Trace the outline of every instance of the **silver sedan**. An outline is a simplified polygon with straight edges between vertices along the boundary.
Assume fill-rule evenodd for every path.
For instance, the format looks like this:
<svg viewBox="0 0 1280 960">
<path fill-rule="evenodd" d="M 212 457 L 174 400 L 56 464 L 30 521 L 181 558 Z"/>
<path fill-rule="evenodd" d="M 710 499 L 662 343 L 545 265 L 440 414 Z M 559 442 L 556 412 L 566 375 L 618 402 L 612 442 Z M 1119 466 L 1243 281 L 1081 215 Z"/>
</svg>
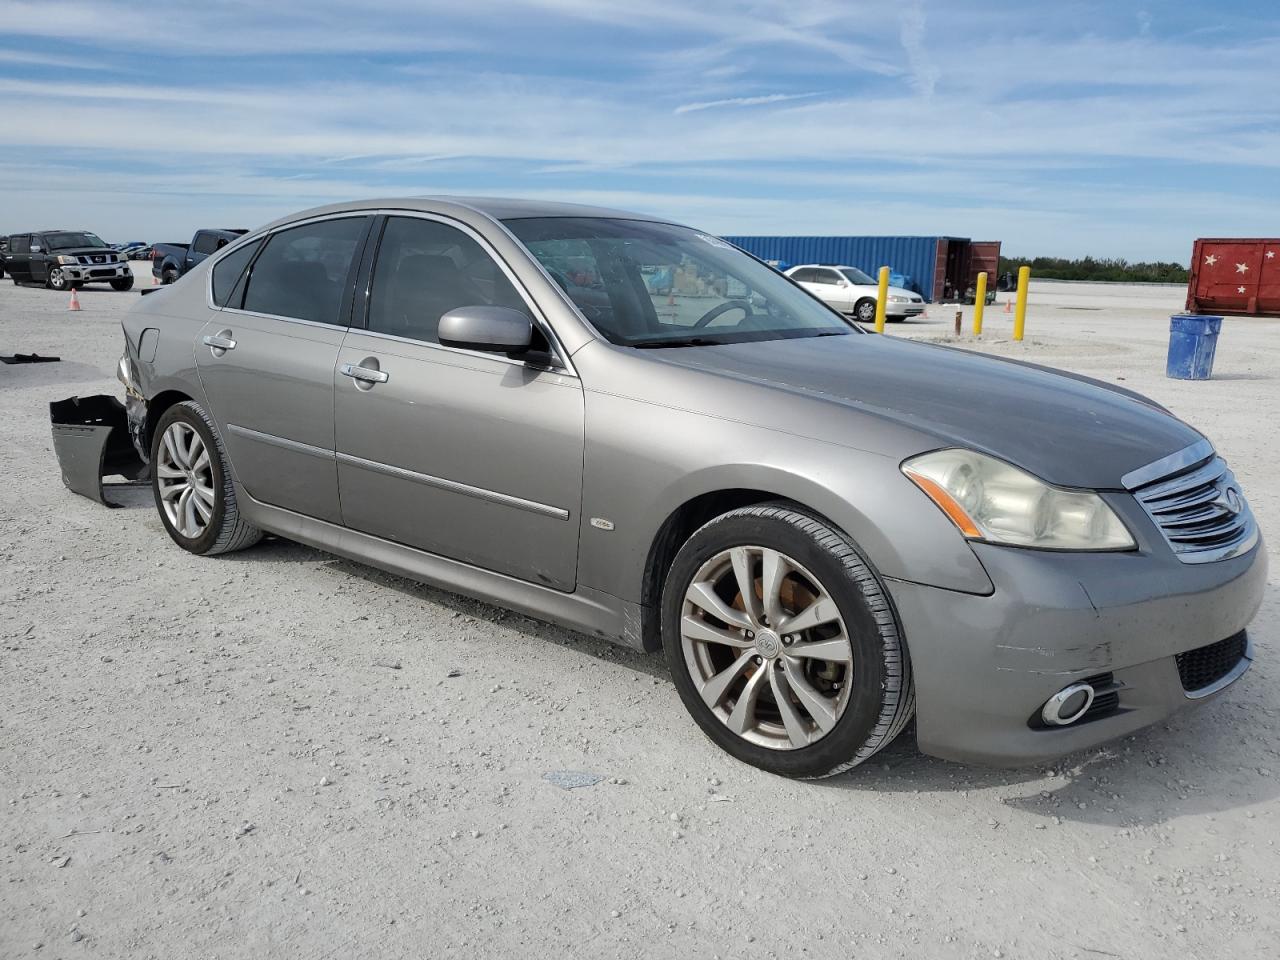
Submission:
<svg viewBox="0 0 1280 960">
<path fill-rule="evenodd" d="M 1245 672 L 1253 655 L 1246 631 L 1263 593 L 1267 567 L 1256 522 L 1232 473 L 1204 436 L 1149 400 L 1120 388 L 1018 362 L 867 334 L 791 281 L 710 234 L 637 214 L 560 204 L 441 198 L 336 205 L 289 216 L 237 240 L 173 285 L 143 297 L 125 322 L 124 380 L 134 442 L 153 467 L 155 503 L 173 541 L 198 555 L 248 548 L 266 531 L 666 657 L 682 700 L 707 736 L 740 760 L 789 777 L 826 776 L 869 759 L 915 719 L 918 747 L 939 757 L 1008 764 L 1042 760 L 1126 734 L 1221 692 Z"/>
</svg>

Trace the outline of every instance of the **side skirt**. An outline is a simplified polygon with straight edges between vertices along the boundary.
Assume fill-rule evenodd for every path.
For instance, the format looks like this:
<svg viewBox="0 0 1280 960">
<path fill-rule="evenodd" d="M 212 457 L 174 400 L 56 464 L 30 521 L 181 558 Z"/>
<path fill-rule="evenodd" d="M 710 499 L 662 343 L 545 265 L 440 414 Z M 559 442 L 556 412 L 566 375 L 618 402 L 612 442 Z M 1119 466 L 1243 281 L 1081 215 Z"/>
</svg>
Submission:
<svg viewBox="0 0 1280 960">
<path fill-rule="evenodd" d="M 409 547 L 255 500 L 236 482 L 236 495 L 245 519 L 264 530 L 313 547 L 405 577 L 523 613 L 536 619 L 552 622 L 596 638 L 643 650 L 640 628 L 641 613 L 638 605 L 580 585 L 574 593 L 566 593 Z"/>
</svg>

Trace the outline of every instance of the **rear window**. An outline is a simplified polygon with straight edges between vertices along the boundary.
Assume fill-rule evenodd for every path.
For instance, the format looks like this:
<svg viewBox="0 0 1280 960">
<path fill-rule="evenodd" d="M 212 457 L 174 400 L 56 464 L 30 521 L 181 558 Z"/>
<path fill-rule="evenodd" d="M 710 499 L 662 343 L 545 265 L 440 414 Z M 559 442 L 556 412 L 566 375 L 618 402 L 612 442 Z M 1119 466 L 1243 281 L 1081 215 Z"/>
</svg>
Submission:
<svg viewBox="0 0 1280 960">
<path fill-rule="evenodd" d="M 222 247 L 227 245 L 226 239 L 210 232 L 196 233 L 193 245 L 194 252 L 205 254 L 211 254 Z"/>
<path fill-rule="evenodd" d="M 341 309 L 356 251 L 366 231 L 367 217 L 354 217 L 321 221 L 281 231 L 271 235 L 251 271 L 244 300 L 244 309 L 265 314 L 328 324 L 340 324 Z"/>
<path fill-rule="evenodd" d="M 212 271 L 212 289 L 214 302 L 219 306 L 227 306 L 240 277 L 261 244 L 261 239 L 250 242 L 230 253 L 216 263 Z"/>
</svg>

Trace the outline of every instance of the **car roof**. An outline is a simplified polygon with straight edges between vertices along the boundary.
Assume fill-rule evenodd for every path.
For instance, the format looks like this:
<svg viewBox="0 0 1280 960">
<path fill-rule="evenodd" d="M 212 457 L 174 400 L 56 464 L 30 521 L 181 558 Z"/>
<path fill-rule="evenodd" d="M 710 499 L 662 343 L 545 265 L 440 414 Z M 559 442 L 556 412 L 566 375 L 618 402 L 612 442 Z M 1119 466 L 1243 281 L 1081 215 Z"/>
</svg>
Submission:
<svg viewBox="0 0 1280 960">
<path fill-rule="evenodd" d="M 786 272 L 791 272 L 792 270 L 805 269 L 821 268 L 837 270 L 850 269 L 857 269 L 847 265 L 842 265 L 826 263 L 812 263 L 808 264 L 800 264 L 791 268 Z"/>
<path fill-rule="evenodd" d="M 460 215 L 477 213 L 496 220 L 542 217 L 593 217 L 671 223 L 665 218 L 611 208 L 555 201 L 511 198 L 437 195 L 433 196 L 378 198 L 326 205 L 291 214 L 265 226 L 275 227 L 286 223 L 334 213 L 355 212 L 382 209 L 396 209 L 432 213 Z"/>
</svg>

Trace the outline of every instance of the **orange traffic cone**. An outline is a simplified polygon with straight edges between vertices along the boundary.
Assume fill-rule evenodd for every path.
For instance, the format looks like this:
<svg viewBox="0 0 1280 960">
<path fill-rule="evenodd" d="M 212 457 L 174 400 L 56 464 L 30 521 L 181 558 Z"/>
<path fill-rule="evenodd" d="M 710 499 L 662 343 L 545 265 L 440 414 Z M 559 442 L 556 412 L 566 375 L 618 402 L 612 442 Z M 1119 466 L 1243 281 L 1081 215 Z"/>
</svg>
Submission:
<svg viewBox="0 0 1280 960">
<path fill-rule="evenodd" d="M 81 306 L 78 299 L 78 291 L 74 288 L 72 288 L 70 301 L 68 309 L 70 311 L 81 311 Z"/>
<path fill-rule="evenodd" d="M 1012 302 L 1010 298 L 1006 298 L 1006 301 L 1004 309 L 1004 313 L 1008 314 L 1012 313 Z"/>
<path fill-rule="evenodd" d="M 152 286 L 159 286 L 161 281 L 158 276 L 153 275 L 152 282 Z"/>
</svg>

